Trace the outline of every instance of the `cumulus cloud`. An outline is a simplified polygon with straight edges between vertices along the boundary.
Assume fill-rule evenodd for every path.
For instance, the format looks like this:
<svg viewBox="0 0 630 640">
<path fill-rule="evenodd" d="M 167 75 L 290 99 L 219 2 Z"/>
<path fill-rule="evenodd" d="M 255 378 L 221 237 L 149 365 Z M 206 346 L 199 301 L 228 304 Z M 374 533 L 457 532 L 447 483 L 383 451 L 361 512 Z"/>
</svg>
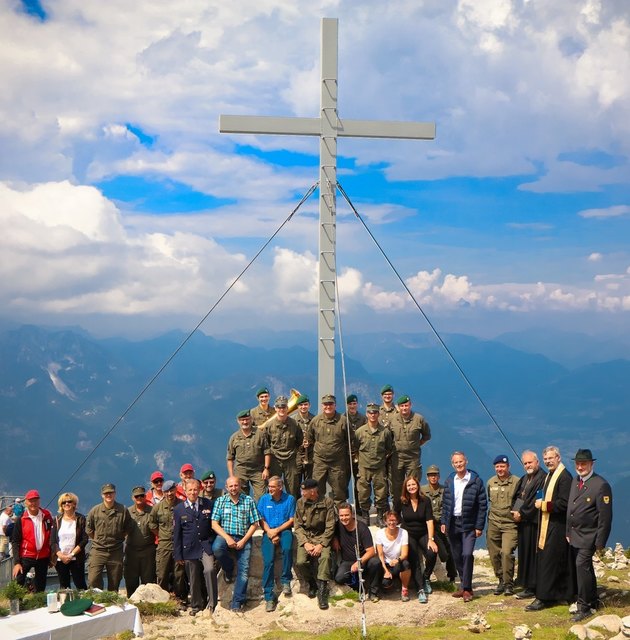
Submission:
<svg viewBox="0 0 630 640">
<path fill-rule="evenodd" d="M 603 255 L 601 253 L 597 252 L 592 252 L 586 259 L 590 262 L 599 262 L 603 259 Z"/>
</svg>

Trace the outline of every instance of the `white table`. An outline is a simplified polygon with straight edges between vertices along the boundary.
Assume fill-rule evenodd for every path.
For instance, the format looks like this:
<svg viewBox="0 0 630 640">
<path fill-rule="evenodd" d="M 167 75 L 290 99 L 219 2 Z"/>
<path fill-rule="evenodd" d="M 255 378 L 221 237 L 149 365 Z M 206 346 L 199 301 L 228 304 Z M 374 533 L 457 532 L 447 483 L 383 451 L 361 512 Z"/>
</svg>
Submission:
<svg viewBox="0 0 630 640">
<path fill-rule="evenodd" d="M 105 612 L 93 617 L 84 614 L 77 616 L 65 616 L 60 612 L 50 614 L 46 607 L 10 616 L 0 619 L 0 639 L 5 640 L 95 640 L 127 630 L 132 630 L 136 636 L 143 636 L 143 629 L 141 619 L 137 608 L 129 603 L 122 606 L 108 606 Z"/>
</svg>

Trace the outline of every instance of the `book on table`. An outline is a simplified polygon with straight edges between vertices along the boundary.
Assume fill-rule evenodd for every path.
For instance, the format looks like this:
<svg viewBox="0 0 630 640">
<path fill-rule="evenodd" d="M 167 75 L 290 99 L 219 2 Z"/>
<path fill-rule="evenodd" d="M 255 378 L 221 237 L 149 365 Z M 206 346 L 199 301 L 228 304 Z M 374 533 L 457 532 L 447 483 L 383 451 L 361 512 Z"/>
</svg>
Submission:
<svg viewBox="0 0 630 640">
<path fill-rule="evenodd" d="M 88 609 L 84 611 L 85 614 L 89 616 L 94 616 L 104 612 L 106 609 L 106 607 L 102 605 L 94 603 Z"/>
</svg>

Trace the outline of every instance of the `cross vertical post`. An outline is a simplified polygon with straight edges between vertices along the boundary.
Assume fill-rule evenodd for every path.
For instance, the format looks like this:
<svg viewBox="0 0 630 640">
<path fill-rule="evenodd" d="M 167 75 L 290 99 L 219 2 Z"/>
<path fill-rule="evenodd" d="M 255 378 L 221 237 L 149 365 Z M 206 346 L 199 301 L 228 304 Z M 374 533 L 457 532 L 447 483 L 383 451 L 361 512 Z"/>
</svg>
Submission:
<svg viewBox="0 0 630 640">
<path fill-rule="evenodd" d="M 338 90 L 338 19 L 324 18 L 321 24 L 321 93 L 319 118 L 234 115 L 221 115 L 219 121 L 219 132 L 229 133 L 318 136 L 320 140 L 319 202 L 318 331 L 318 397 L 335 392 L 336 269 L 336 201 L 337 179 L 337 137 L 356 137 L 431 140 L 435 138 L 435 124 L 428 122 L 379 121 L 340 119 L 337 110 Z"/>
<path fill-rule="evenodd" d="M 320 111 L 321 129 L 320 146 L 319 199 L 319 246 L 318 293 L 319 305 L 318 328 L 318 385 L 319 399 L 326 393 L 334 394 L 335 366 L 336 284 L 336 198 L 337 176 L 337 140 L 338 118 L 337 104 L 338 92 L 338 24 L 336 19 L 322 19 L 321 34 L 322 45 L 321 54 L 321 88 Z"/>
</svg>

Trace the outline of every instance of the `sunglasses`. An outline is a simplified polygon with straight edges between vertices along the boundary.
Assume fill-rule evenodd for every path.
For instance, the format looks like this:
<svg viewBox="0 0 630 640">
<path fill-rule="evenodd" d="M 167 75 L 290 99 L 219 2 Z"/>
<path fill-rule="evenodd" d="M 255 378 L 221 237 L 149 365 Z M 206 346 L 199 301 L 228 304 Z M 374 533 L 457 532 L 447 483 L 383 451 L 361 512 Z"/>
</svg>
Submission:
<svg viewBox="0 0 630 640">
<path fill-rule="evenodd" d="M 162 479 L 157 479 L 153 481 L 152 480 L 153 484 L 163 484 L 164 482 L 164 480 Z"/>
<path fill-rule="evenodd" d="M 73 505 L 75 504 L 74 501 L 68 500 L 64 501 L 62 501 L 61 505 Z"/>
<path fill-rule="evenodd" d="M 133 497 L 136 498 L 145 498 L 146 496 L 146 494 L 137 494 Z"/>
</svg>

